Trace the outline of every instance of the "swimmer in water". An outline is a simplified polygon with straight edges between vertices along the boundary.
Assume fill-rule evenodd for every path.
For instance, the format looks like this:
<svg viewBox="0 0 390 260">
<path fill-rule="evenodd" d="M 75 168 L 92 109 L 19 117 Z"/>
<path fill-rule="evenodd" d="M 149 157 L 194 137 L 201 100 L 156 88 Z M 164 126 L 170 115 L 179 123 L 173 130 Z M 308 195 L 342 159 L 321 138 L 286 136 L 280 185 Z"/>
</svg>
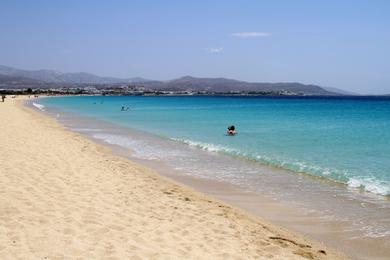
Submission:
<svg viewBox="0 0 390 260">
<path fill-rule="evenodd" d="M 237 133 L 235 129 L 235 127 L 236 126 L 232 125 L 228 127 L 227 134 L 230 135 L 235 135 Z"/>
</svg>

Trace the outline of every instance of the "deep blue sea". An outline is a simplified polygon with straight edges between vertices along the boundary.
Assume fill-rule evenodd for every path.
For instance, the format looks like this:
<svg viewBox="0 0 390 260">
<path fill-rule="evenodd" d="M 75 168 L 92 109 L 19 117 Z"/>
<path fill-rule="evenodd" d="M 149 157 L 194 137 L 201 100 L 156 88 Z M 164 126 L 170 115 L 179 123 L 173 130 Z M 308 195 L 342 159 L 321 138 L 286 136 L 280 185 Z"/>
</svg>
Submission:
<svg viewBox="0 0 390 260">
<path fill-rule="evenodd" d="M 172 96 L 167 97 L 125 96 L 82 96 L 78 97 L 57 97 L 40 99 L 39 104 L 56 109 L 110 122 L 133 129 L 140 130 L 177 143 L 208 151 L 249 160 L 301 173 L 322 177 L 337 182 L 344 183 L 350 187 L 382 195 L 390 195 L 390 98 L 380 97 L 247 97 Z M 235 136 L 226 136 L 226 130 L 229 125 L 234 125 L 239 133 Z M 101 137 L 108 139 L 113 135 Z M 118 139 L 110 142 L 122 142 Z M 121 111 L 123 106 L 126 111 Z"/>
</svg>

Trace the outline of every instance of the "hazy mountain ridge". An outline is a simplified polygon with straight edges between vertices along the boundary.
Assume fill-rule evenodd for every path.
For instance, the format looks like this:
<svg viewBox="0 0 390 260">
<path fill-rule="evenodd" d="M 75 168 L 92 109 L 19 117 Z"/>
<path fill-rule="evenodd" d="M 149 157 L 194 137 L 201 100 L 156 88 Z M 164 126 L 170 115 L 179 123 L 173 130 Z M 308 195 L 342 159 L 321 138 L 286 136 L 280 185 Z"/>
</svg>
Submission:
<svg viewBox="0 0 390 260">
<path fill-rule="evenodd" d="M 145 82 L 144 85 L 149 88 L 165 90 L 184 90 L 188 89 L 200 91 L 230 92 L 239 91 L 251 92 L 252 91 L 266 92 L 279 91 L 288 91 L 298 93 L 316 95 L 330 95 L 336 93 L 328 91 L 318 86 L 314 85 L 307 85 L 300 83 L 257 83 L 234 80 L 235 79 L 219 78 L 197 78 L 189 76 L 185 76 L 177 79 L 163 82 L 159 81 L 149 82 Z"/>
<path fill-rule="evenodd" d="M 44 82 L 41 82 L 41 81 L 25 77 L 15 76 L 11 76 L 0 74 L 0 86 L 6 84 L 40 84 Z"/>
<path fill-rule="evenodd" d="M 110 77 L 101 77 L 90 73 L 82 72 L 68 73 L 64 73 L 54 70 L 23 70 L 5 66 L 0 65 L 0 74 L 9 76 L 18 77 L 23 77 L 46 82 L 51 83 L 60 83 L 83 84 L 105 84 L 128 83 L 133 83 L 146 81 L 145 79 L 139 78 L 129 78 L 125 79 Z"/>
<path fill-rule="evenodd" d="M 50 82 L 57 82 L 57 77 L 63 73 L 53 70 L 32 70 L 34 71 L 26 70 L 22 70 L 4 66 L 0 65 L 0 74 L 8 76 L 28 78 L 41 81 Z"/>
<path fill-rule="evenodd" d="M 64 73 L 53 70 L 22 70 L 10 67 L 0 65 L 0 86 L 14 88 L 26 85 L 31 86 L 38 85 L 35 87 L 66 87 L 70 85 L 84 85 L 88 84 L 97 85 L 124 84 L 134 84 L 141 85 L 146 88 L 155 90 L 176 91 L 185 91 L 190 90 L 194 91 L 219 92 L 286 92 L 305 95 L 334 95 L 343 94 L 342 91 L 331 91 L 316 85 L 304 84 L 295 82 L 285 83 L 270 83 L 248 82 L 224 78 L 199 78 L 188 76 L 166 81 L 150 80 L 137 77 L 124 79 L 111 77 L 102 77 L 89 73 L 84 72 L 68 73 Z"/>
</svg>

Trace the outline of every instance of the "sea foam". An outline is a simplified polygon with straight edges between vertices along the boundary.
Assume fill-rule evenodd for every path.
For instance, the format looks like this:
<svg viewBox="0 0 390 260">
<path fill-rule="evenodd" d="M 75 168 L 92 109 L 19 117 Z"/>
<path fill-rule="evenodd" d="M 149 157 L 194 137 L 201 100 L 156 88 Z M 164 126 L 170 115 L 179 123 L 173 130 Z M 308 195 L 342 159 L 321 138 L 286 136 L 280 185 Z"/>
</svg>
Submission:
<svg viewBox="0 0 390 260">
<path fill-rule="evenodd" d="M 185 139 L 177 138 L 170 138 L 170 140 L 176 141 L 181 143 L 186 144 L 193 147 L 196 147 L 205 151 L 213 152 L 228 153 L 237 153 L 240 151 L 238 150 L 226 147 L 219 145 L 202 142 Z"/>
<path fill-rule="evenodd" d="M 343 183 L 350 187 L 362 189 L 366 191 L 385 196 L 390 195 L 390 183 L 379 181 L 374 178 L 348 178 L 348 172 L 336 169 L 332 169 L 328 167 L 323 167 L 303 162 L 288 160 L 284 158 L 274 158 L 264 155 L 248 154 L 237 149 L 229 148 L 224 146 L 192 140 L 179 138 L 170 138 L 170 140 L 185 144 L 205 151 L 217 153 L 222 153 L 228 155 L 258 162 L 267 165 L 293 171 L 296 172 L 309 174 L 321 177 L 327 177 L 332 176 L 331 180 L 341 183 Z"/>
<path fill-rule="evenodd" d="M 92 134 L 92 137 L 103 141 L 109 144 L 123 146 L 121 147 L 130 148 L 136 143 L 134 141 L 129 138 L 124 136 L 111 134 L 103 133 L 98 133 L 96 134 Z"/>
<path fill-rule="evenodd" d="M 45 110 L 45 106 L 41 104 L 33 102 L 32 105 L 42 111 L 44 111 Z"/>
<path fill-rule="evenodd" d="M 347 183 L 349 187 L 356 188 L 364 189 L 365 190 L 376 194 L 385 195 L 390 195 L 390 183 L 383 181 L 379 181 L 374 178 L 360 178 L 354 177 L 349 179 Z"/>
</svg>

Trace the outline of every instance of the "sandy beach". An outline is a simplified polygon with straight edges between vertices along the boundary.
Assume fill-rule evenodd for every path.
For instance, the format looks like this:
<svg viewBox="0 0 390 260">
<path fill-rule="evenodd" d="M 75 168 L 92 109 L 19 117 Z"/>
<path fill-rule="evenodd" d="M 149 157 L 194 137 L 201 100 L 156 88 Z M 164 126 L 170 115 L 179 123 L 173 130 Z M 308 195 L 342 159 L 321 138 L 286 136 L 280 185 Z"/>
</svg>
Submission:
<svg viewBox="0 0 390 260">
<path fill-rule="evenodd" d="M 0 179 L 0 259 L 230 259 L 345 259 L 343 255 L 317 242 L 276 226 L 246 212 L 207 196 L 190 188 L 170 180 L 143 166 L 112 154 L 108 148 L 95 143 L 75 133 L 66 130 L 53 119 L 23 106 L 21 98 L 13 99 L 8 97 L 4 103 L 0 103 L 0 156 L 1 160 Z"/>
</svg>

